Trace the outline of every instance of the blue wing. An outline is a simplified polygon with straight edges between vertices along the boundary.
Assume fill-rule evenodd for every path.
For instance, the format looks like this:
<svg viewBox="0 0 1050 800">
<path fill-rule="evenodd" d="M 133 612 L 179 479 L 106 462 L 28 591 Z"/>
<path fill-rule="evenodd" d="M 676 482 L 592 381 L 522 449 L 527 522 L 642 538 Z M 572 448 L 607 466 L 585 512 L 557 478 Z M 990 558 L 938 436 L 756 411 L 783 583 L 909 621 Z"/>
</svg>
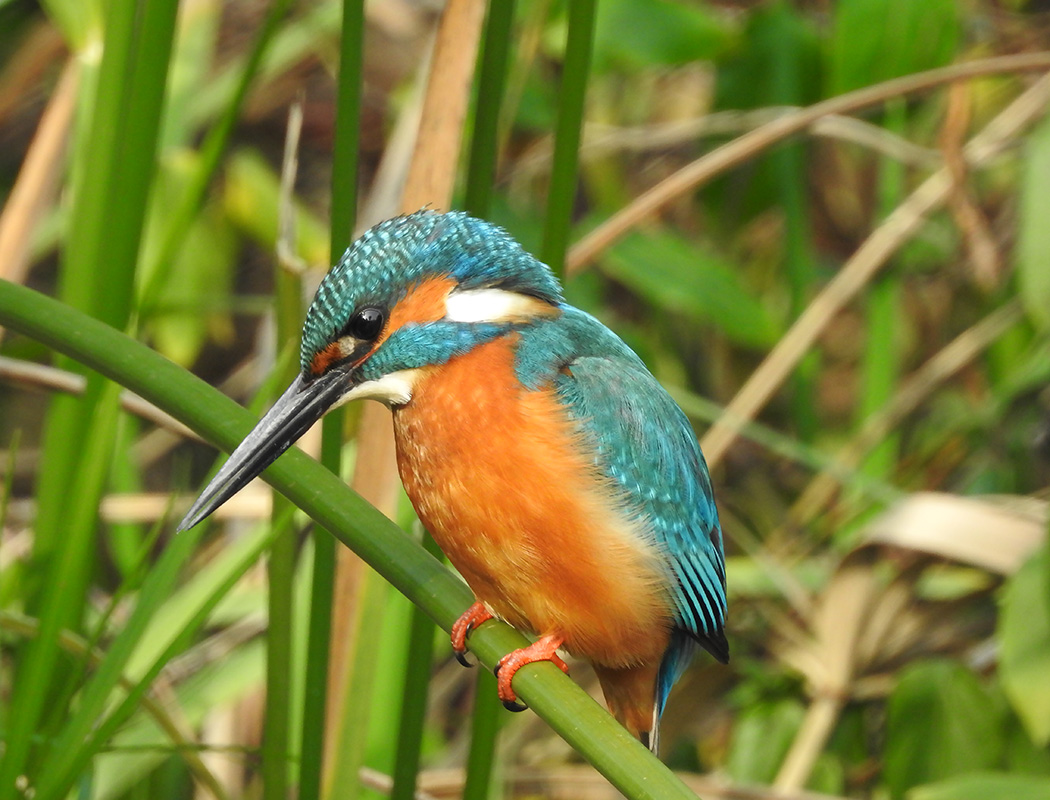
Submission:
<svg viewBox="0 0 1050 800">
<path fill-rule="evenodd" d="M 591 435 L 599 467 L 623 489 L 627 510 L 644 518 L 656 544 L 665 555 L 673 577 L 672 593 L 677 627 L 723 662 L 728 660 L 728 646 L 723 631 L 726 614 L 725 578 L 722 536 L 708 471 L 693 430 L 683 412 L 624 342 L 591 316 L 564 305 L 565 314 L 528 336 L 518 354 L 518 374 L 528 386 L 552 380 L 570 412 Z M 666 665 L 667 690 L 689 658 L 688 639 L 677 635 Z"/>
</svg>

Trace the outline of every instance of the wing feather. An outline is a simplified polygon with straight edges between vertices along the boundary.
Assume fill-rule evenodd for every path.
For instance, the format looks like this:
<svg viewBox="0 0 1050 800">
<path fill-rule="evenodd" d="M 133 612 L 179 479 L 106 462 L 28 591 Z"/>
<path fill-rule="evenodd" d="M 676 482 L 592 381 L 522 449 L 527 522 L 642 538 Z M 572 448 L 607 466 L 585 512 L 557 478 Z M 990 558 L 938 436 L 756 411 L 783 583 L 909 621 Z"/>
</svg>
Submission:
<svg viewBox="0 0 1050 800">
<path fill-rule="evenodd" d="M 598 466 L 623 489 L 627 511 L 642 517 L 658 549 L 664 554 L 674 579 L 672 594 L 677 624 L 720 660 L 728 660 L 728 648 L 723 631 L 726 614 L 725 578 L 722 536 L 708 471 L 693 430 L 680 408 L 637 358 L 627 358 L 615 350 L 605 355 L 585 355 L 567 362 L 555 381 L 561 398 L 595 443 Z"/>
</svg>

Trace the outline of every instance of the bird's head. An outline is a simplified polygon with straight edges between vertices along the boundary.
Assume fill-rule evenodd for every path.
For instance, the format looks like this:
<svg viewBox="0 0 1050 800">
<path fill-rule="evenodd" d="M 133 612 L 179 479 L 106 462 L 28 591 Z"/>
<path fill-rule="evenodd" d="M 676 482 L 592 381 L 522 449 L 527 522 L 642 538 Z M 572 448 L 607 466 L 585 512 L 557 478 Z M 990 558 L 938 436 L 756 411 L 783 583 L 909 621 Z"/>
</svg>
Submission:
<svg viewBox="0 0 1050 800">
<path fill-rule="evenodd" d="M 200 522 L 268 466 L 328 411 L 352 399 L 371 398 L 395 407 L 410 402 L 413 385 L 423 373 L 537 317 L 553 314 L 562 300 L 561 288 L 549 269 L 523 249 L 505 230 L 460 212 L 441 213 L 422 211 L 379 223 L 360 237 L 323 279 L 308 310 L 303 330 L 298 376 L 233 453 L 178 525 L 184 531 Z"/>
</svg>

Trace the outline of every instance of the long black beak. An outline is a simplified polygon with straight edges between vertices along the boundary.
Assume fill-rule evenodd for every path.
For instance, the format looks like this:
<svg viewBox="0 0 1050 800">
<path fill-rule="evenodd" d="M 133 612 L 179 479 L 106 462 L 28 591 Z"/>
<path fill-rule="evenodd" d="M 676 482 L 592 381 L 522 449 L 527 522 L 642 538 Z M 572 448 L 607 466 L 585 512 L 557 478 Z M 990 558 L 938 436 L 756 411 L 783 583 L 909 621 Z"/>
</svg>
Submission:
<svg viewBox="0 0 1050 800">
<path fill-rule="evenodd" d="M 337 367 L 317 378 L 306 380 L 300 374 L 263 417 L 249 435 L 241 442 L 189 510 L 178 526 L 177 532 L 188 530 L 203 520 L 270 465 L 332 407 L 343 394 L 350 389 L 350 369 Z"/>
</svg>

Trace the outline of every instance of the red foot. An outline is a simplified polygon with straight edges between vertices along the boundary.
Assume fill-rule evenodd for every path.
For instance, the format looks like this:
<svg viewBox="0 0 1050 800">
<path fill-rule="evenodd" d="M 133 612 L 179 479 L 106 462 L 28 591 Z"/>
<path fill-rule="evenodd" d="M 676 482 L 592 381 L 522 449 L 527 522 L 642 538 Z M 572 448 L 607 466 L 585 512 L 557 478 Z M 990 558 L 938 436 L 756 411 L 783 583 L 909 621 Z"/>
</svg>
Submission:
<svg viewBox="0 0 1050 800">
<path fill-rule="evenodd" d="M 452 646 L 458 660 L 466 666 L 471 666 L 464 657 L 467 647 L 466 640 L 471 631 L 484 622 L 493 618 L 492 613 L 481 603 L 475 602 L 467 610 L 454 624 L 451 631 L 451 640 Z"/>
<path fill-rule="evenodd" d="M 518 703 L 516 694 L 512 688 L 512 680 L 519 669 L 527 664 L 539 661 L 550 661 L 567 674 L 568 666 L 556 653 L 557 648 L 563 643 L 563 639 L 553 634 L 542 637 L 528 647 L 516 650 L 503 657 L 497 664 L 496 671 L 499 698 L 510 711 L 521 711 L 526 707 Z"/>
</svg>

